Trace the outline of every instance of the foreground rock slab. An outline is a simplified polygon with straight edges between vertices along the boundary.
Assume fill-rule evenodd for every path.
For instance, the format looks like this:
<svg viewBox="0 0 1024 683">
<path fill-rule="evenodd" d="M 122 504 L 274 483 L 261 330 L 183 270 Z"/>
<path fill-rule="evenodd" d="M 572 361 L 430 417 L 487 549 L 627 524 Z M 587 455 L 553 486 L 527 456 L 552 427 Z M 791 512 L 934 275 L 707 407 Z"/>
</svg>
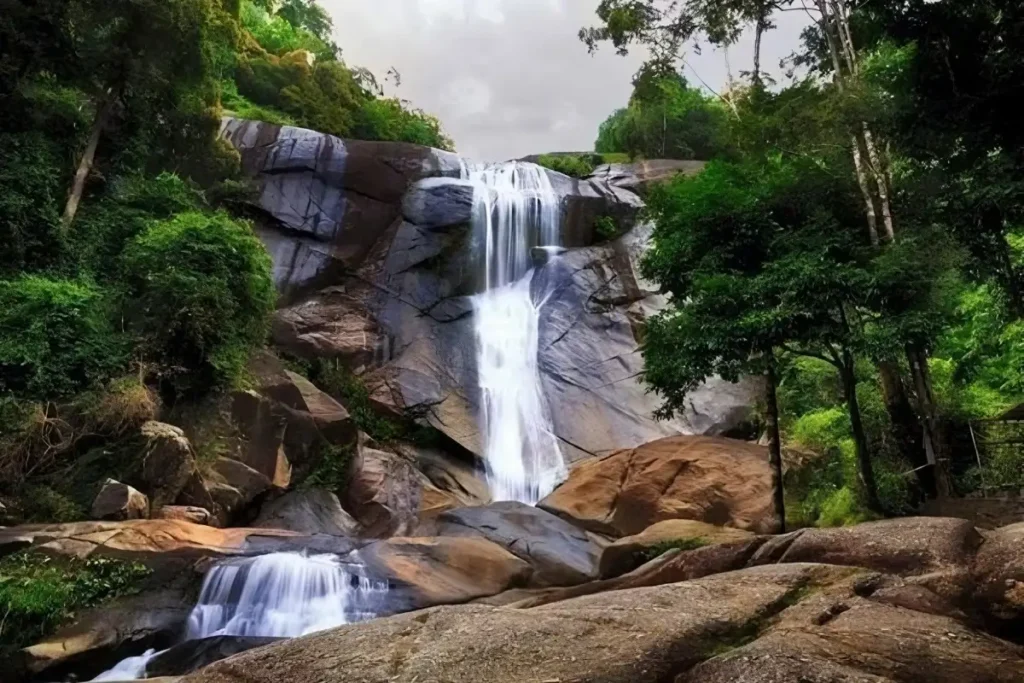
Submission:
<svg viewBox="0 0 1024 683">
<path fill-rule="evenodd" d="M 570 520 L 589 530 L 619 536 L 638 534 L 657 522 L 670 519 L 688 519 L 770 534 L 778 526 L 771 508 L 771 474 L 765 448 L 741 441 L 715 437 L 680 436 L 667 438 L 577 465 L 563 485 L 540 503 L 539 507 Z"/>
<path fill-rule="evenodd" d="M 273 683 L 308 680 L 323 683 L 411 683 L 415 682 L 532 683 L 555 681 L 562 683 L 635 683 L 668 681 L 708 657 L 719 641 L 752 628 L 779 612 L 808 587 L 832 582 L 850 574 L 851 570 L 807 564 L 763 568 L 691 582 L 590 596 L 528 610 L 474 606 L 444 607 L 350 626 L 252 651 L 219 663 L 183 679 L 191 683 Z"/>
</svg>

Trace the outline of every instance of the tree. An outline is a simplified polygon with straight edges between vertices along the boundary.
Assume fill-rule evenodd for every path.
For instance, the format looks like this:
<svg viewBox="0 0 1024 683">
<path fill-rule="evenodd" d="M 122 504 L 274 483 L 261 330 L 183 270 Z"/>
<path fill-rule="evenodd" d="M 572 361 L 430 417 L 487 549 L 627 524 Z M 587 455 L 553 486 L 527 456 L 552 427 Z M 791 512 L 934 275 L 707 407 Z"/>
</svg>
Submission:
<svg viewBox="0 0 1024 683">
<path fill-rule="evenodd" d="M 77 80 L 82 89 L 92 96 L 95 104 L 94 116 L 77 167 L 62 218 L 65 230 L 74 222 L 101 141 L 116 114 L 130 110 L 130 100 L 158 99 L 168 111 L 210 79 L 211 31 L 216 24 L 214 13 L 223 11 L 215 0 L 71 0 L 73 58 L 80 64 Z"/>
<path fill-rule="evenodd" d="M 721 104 L 711 99 L 699 90 L 689 87 L 685 79 L 676 74 L 665 75 L 643 71 L 634 80 L 634 91 L 627 108 L 617 111 L 601 125 L 595 148 L 600 153 L 625 152 L 633 157 L 707 160 L 727 153 L 727 113 Z"/>
<path fill-rule="evenodd" d="M 658 282 L 672 297 L 673 307 L 651 320 L 645 340 L 646 381 L 666 400 L 660 414 L 665 417 L 685 407 L 687 394 L 712 374 L 735 380 L 741 373 L 767 374 L 770 428 L 777 433 L 778 407 L 775 401 L 776 353 L 806 355 L 824 360 L 836 368 L 847 401 L 865 500 L 871 509 L 880 509 L 868 443 L 860 413 L 853 356 L 865 344 L 863 332 L 851 320 L 870 279 L 870 257 L 858 248 L 856 234 L 857 209 L 849 187 L 839 177 L 809 160 L 775 159 L 745 164 L 712 162 L 699 176 L 653 190 L 649 209 L 656 222 L 654 245 L 643 261 L 644 275 Z M 778 436 L 772 433 L 773 450 L 777 450 Z"/>
</svg>

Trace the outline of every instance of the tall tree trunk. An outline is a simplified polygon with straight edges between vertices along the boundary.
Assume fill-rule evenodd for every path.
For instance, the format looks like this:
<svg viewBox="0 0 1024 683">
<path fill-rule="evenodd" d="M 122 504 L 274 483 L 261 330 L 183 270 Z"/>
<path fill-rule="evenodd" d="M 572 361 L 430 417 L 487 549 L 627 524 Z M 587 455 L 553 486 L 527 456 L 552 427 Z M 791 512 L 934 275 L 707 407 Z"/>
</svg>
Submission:
<svg viewBox="0 0 1024 683">
<path fill-rule="evenodd" d="M 937 496 L 947 497 L 954 493 L 949 468 L 948 450 L 942 437 L 935 405 L 927 354 L 918 347 L 908 346 L 907 353 L 918 401 L 918 411 L 921 418 L 926 452 L 930 452 L 929 462 L 933 462 Z"/>
<path fill-rule="evenodd" d="M 883 166 L 880 155 L 875 144 L 873 136 L 867 122 L 862 122 L 863 137 L 868 154 L 869 164 L 876 183 L 877 189 L 887 241 L 891 242 L 895 240 L 894 226 L 889 195 L 889 183 L 888 169 Z"/>
<path fill-rule="evenodd" d="M 900 453 L 907 455 L 918 476 L 922 488 L 932 497 L 937 494 L 934 473 L 929 467 L 923 444 L 920 423 L 912 405 L 898 365 L 891 361 L 880 361 L 878 365 L 886 411 L 890 419 L 892 436 Z"/>
<path fill-rule="evenodd" d="M 779 414 L 777 398 L 777 369 L 774 354 L 770 349 L 767 355 L 768 365 L 766 375 L 766 395 L 770 462 L 773 474 L 773 495 L 774 511 L 779 521 L 779 533 L 786 533 L 783 467 L 781 448 L 781 438 L 779 426 Z"/>
<path fill-rule="evenodd" d="M 855 135 L 850 137 L 854 161 L 855 171 L 864 204 L 871 244 L 875 246 L 879 246 L 879 236 L 877 228 L 877 216 L 865 167 L 859 139 Z"/>
<path fill-rule="evenodd" d="M 752 81 L 755 87 L 761 86 L 761 59 L 762 41 L 766 22 L 765 20 L 766 8 L 762 5 L 759 9 L 759 13 L 756 24 L 755 33 L 754 58 L 754 69 Z"/>
<path fill-rule="evenodd" d="M 854 440 L 860 478 L 868 507 L 873 511 L 882 512 L 881 505 L 878 496 L 869 447 L 859 405 L 856 386 L 855 362 L 852 354 L 848 348 L 844 347 L 842 351 L 840 374 L 846 400 L 850 414 L 852 435 Z"/>
<path fill-rule="evenodd" d="M 95 156 L 102 134 L 108 123 L 115 103 L 116 97 L 112 89 L 108 89 L 96 112 L 83 153 L 78 165 L 62 217 L 62 227 L 66 232 L 73 222 L 80 204 L 88 177 L 91 172 L 95 160 Z"/>
</svg>

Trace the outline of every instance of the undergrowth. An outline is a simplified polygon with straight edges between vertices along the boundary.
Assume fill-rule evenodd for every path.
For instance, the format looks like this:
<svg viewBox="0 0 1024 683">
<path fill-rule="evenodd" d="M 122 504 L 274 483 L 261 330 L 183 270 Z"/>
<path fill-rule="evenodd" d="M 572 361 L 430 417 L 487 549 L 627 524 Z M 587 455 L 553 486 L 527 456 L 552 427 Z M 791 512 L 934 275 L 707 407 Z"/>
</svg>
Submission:
<svg viewBox="0 0 1024 683">
<path fill-rule="evenodd" d="M 80 610 L 96 606 L 115 598 L 135 592 L 142 580 L 150 575 L 151 571 L 143 565 L 105 557 L 93 557 L 82 560 L 74 558 L 55 558 L 37 553 L 19 552 L 0 559 L 0 654 L 4 654 L 37 642 L 71 620 Z"/>
</svg>

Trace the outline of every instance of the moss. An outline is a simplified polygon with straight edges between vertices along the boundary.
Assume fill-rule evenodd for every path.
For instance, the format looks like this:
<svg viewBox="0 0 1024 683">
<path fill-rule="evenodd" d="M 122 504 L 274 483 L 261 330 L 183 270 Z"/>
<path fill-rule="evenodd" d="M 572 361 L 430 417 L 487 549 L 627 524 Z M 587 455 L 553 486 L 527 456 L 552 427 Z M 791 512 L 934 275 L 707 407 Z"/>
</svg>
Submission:
<svg viewBox="0 0 1024 683">
<path fill-rule="evenodd" d="M 642 551 L 638 556 L 639 564 L 645 563 L 655 559 L 668 552 L 676 549 L 684 551 L 693 550 L 710 545 L 710 544 L 705 538 L 695 537 L 697 538 L 675 539 L 658 543 Z"/>
<path fill-rule="evenodd" d="M 116 597 L 137 592 L 141 581 L 150 575 L 151 571 L 142 565 L 104 557 L 95 557 L 82 560 L 74 558 L 57 558 L 25 551 L 8 556 L 0 560 L 0 611 L 5 615 L 0 622 L 0 653 L 21 648 L 38 641 L 73 619 L 79 610 L 100 605 Z"/>
</svg>

